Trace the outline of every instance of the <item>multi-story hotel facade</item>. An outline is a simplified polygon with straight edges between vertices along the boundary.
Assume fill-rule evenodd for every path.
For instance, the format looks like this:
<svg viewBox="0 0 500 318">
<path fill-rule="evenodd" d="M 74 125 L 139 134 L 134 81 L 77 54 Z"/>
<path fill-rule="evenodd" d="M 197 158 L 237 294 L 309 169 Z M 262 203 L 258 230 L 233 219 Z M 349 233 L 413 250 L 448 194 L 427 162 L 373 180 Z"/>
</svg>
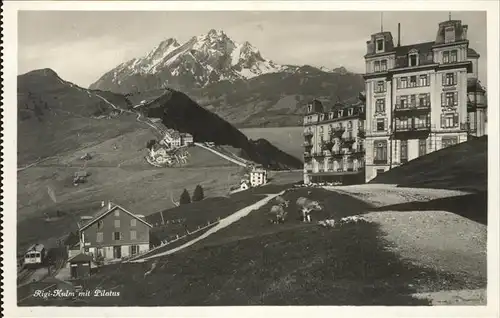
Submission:
<svg viewBox="0 0 500 318">
<path fill-rule="evenodd" d="M 346 105 L 339 102 L 327 108 L 320 100 L 315 100 L 308 104 L 304 120 L 304 184 L 337 182 L 348 183 L 361 183 L 364 179 L 364 108 L 364 96 L 360 94 L 360 101 L 352 105 Z"/>
<path fill-rule="evenodd" d="M 373 34 L 367 44 L 365 83 L 366 104 L 365 181 L 370 181 L 379 174 L 399 165 L 431 152 L 486 134 L 486 93 L 478 80 L 478 72 L 479 54 L 469 47 L 467 36 L 467 25 L 463 25 L 460 20 L 449 20 L 439 24 L 436 41 L 400 46 L 400 29 L 398 24 L 398 42 L 395 47 L 391 32 L 382 32 Z"/>
</svg>

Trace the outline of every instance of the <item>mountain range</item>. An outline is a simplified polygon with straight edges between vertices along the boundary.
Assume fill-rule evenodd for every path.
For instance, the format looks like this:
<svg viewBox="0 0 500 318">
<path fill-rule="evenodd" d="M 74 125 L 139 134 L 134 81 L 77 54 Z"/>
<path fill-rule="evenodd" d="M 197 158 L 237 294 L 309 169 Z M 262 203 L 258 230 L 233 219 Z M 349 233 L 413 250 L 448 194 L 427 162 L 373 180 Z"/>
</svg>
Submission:
<svg viewBox="0 0 500 318">
<path fill-rule="evenodd" d="M 211 29 L 207 34 L 195 36 L 182 44 L 172 38 L 163 41 L 145 55 L 122 63 L 100 77 L 90 88 L 126 94 L 138 99 L 152 91 L 165 88 L 169 88 L 181 91 L 194 99 L 197 103 L 235 125 L 242 127 L 281 126 L 295 126 L 299 124 L 303 114 L 305 104 L 314 97 L 338 101 L 353 102 L 360 91 L 364 90 L 364 82 L 361 75 L 350 72 L 342 67 L 331 70 L 324 67 L 281 65 L 263 57 L 258 49 L 248 42 L 239 43 L 233 40 L 223 31 Z"/>
</svg>

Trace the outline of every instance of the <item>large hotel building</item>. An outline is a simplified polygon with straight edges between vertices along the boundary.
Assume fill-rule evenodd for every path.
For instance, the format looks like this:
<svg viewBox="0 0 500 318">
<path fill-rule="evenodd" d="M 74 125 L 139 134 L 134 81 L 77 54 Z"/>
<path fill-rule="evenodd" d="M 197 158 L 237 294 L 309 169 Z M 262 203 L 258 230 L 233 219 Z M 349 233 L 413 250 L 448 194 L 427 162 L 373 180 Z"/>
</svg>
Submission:
<svg viewBox="0 0 500 318">
<path fill-rule="evenodd" d="M 366 109 L 358 112 L 364 114 L 357 122 L 363 132 L 364 141 L 357 137 L 356 146 L 363 145 L 364 158 L 356 157 L 357 162 L 363 162 L 364 181 L 368 182 L 379 174 L 426 154 L 486 134 L 487 99 L 485 90 L 478 81 L 478 70 L 479 54 L 470 47 L 467 37 L 467 25 L 463 25 L 460 20 L 449 20 L 439 24 L 435 41 L 401 46 L 399 25 L 396 46 L 390 31 L 373 34 L 367 44 L 365 83 Z M 326 122 L 331 120 L 321 107 L 313 103 L 308 106 L 308 111 L 304 119 L 305 129 L 305 154 L 304 183 L 314 182 L 314 175 L 322 176 L 316 166 L 327 168 L 325 153 L 318 152 L 319 145 L 325 142 L 325 133 L 315 138 L 307 135 L 321 127 L 325 127 Z M 315 149 L 310 155 L 308 149 Z M 313 156 L 321 153 L 321 157 Z M 316 143 L 311 146 L 309 142 Z"/>
</svg>

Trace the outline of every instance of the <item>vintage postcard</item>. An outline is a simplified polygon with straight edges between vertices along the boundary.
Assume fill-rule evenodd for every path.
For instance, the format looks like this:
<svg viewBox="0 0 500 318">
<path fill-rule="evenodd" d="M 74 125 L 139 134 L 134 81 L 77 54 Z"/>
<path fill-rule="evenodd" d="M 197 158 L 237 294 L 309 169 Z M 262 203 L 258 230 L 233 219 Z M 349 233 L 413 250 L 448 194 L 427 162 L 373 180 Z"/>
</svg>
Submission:
<svg viewBox="0 0 500 318">
<path fill-rule="evenodd" d="M 255 1 L 8 1 L 3 5 L 2 94 L 2 262 L 3 314 L 7 317 L 167 317 L 326 316 L 498 317 L 498 173 L 499 4 L 494 1 L 437 2 L 353 1 L 347 2 Z"/>
</svg>

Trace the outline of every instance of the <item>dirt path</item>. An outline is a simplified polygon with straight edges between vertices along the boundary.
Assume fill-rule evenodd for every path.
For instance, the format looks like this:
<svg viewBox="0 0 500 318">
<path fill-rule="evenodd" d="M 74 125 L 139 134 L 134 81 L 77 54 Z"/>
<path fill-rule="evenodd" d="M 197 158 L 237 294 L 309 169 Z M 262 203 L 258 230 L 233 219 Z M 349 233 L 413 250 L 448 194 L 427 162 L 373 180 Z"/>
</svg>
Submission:
<svg viewBox="0 0 500 318">
<path fill-rule="evenodd" d="M 145 258 L 132 261 L 130 261 L 134 263 L 138 263 L 171 254 L 188 247 L 216 232 L 228 226 L 246 216 L 254 210 L 256 210 L 263 206 L 276 197 L 283 194 L 285 191 L 275 194 L 268 194 L 267 197 L 251 205 L 239 210 L 238 211 L 223 219 L 215 226 L 200 236 L 180 246 L 170 250 Z"/>
</svg>

